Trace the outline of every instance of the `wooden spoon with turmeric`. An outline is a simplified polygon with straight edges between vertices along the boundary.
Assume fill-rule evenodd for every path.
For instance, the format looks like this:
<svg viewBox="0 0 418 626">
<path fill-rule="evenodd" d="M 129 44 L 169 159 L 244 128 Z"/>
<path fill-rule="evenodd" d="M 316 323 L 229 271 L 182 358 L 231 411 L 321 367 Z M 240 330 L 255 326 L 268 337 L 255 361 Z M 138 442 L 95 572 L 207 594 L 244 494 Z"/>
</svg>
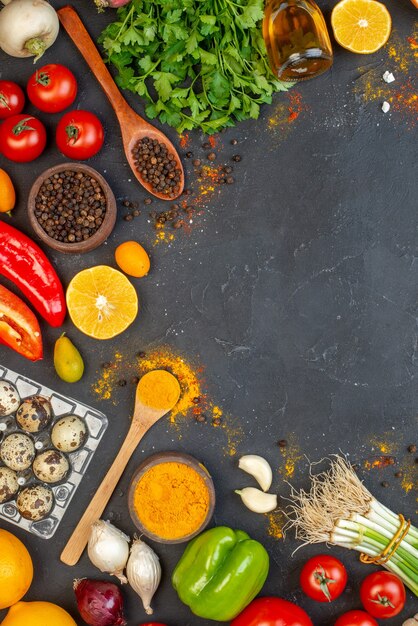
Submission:
<svg viewBox="0 0 418 626">
<path fill-rule="evenodd" d="M 144 375 L 137 384 L 134 413 L 128 433 L 117 456 L 68 541 L 61 555 L 61 561 L 71 566 L 77 563 L 87 544 L 90 534 L 92 523 L 100 518 L 130 458 L 147 431 L 176 405 L 180 396 L 180 386 L 177 379 L 171 374 L 164 370 L 153 370 Z"/>
</svg>

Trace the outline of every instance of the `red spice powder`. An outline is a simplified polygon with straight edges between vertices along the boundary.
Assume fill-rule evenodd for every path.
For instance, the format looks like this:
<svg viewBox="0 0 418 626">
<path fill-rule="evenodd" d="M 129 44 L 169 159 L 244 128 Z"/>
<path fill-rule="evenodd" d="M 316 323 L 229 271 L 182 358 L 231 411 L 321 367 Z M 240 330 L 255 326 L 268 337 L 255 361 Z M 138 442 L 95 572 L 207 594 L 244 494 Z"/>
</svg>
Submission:
<svg viewBox="0 0 418 626">
<path fill-rule="evenodd" d="M 407 40 L 409 43 L 412 49 L 418 49 L 418 41 L 413 37 L 408 37 Z"/>
<path fill-rule="evenodd" d="M 191 143 L 191 139 L 189 133 L 184 133 L 180 135 L 180 147 L 183 148 L 187 148 L 190 144 Z"/>
<path fill-rule="evenodd" d="M 289 100 L 289 104 L 288 109 L 289 113 L 288 118 L 288 122 L 292 122 L 296 120 L 299 116 L 302 111 L 306 110 L 305 106 L 302 102 L 302 93 L 293 91 L 288 94 Z"/>
<path fill-rule="evenodd" d="M 418 121 L 418 95 L 413 86 L 411 80 L 409 80 L 403 84 L 397 93 L 393 96 L 392 105 L 393 109 L 407 115 L 409 120 L 410 126 L 414 126 Z"/>
<path fill-rule="evenodd" d="M 218 142 L 218 137 L 215 135 L 211 135 L 208 140 L 209 144 L 210 144 L 211 148 L 215 148 L 217 146 Z"/>
<path fill-rule="evenodd" d="M 370 460 L 366 460 L 364 464 L 365 469 L 369 470 L 372 469 L 379 469 L 387 467 L 395 464 L 395 457 L 386 455 Z"/>
</svg>

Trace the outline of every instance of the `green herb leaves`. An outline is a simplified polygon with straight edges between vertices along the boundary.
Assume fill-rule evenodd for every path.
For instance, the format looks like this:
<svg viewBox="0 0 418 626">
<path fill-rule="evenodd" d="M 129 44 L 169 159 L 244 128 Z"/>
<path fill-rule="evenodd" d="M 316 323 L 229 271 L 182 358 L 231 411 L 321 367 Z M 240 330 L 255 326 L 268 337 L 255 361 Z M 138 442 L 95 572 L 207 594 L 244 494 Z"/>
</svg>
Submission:
<svg viewBox="0 0 418 626">
<path fill-rule="evenodd" d="M 156 117 L 174 127 L 180 132 L 198 127 L 206 133 L 212 133 L 243 119 L 258 117 L 261 103 L 270 103 L 274 91 L 286 90 L 288 85 L 277 80 L 270 69 L 262 36 L 260 21 L 263 17 L 264 0 L 133 0 L 130 4 L 118 10 L 118 20 L 107 27 L 100 38 L 109 60 L 118 70 L 117 82 L 121 88 L 128 89 L 147 99 L 146 113 L 151 119 Z"/>
</svg>

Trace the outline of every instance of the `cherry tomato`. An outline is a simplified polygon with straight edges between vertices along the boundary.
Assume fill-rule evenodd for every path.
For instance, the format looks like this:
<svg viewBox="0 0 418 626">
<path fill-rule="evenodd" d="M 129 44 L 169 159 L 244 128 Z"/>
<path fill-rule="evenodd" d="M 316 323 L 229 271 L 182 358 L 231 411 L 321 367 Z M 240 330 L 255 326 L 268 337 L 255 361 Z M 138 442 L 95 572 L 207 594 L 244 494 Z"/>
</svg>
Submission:
<svg viewBox="0 0 418 626">
<path fill-rule="evenodd" d="M 378 626 L 376 620 L 367 613 L 363 611 L 358 610 L 354 610 L 346 613 L 340 616 L 336 621 L 334 626 Z"/>
<path fill-rule="evenodd" d="M 36 71 L 29 79 L 27 86 L 27 90 L 28 96 L 33 105 L 43 112 L 54 113 L 62 111 L 70 106 L 75 100 L 77 93 L 77 83 L 75 77 L 71 71 L 63 65 L 55 64 L 49 64 Z"/>
<path fill-rule="evenodd" d="M 333 556 L 323 554 L 314 557 L 308 560 L 303 567 L 300 576 L 300 584 L 303 591 L 308 597 L 319 602 L 330 602 L 340 596 L 345 588 L 347 581 L 347 573 L 343 564 Z"/>
<path fill-rule="evenodd" d="M 239 615 L 232 621 L 230 626 L 313 626 L 312 622 L 306 612 L 296 605 L 285 600 L 275 597 L 257 598 Z"/>
<path fill-rule="evenodd" d="M 0 119 L 5 119 L 14 115 L 18 114 L 23 110 L 25 102 L 25 96 L 23 91 L 20 86 L 13 82 L 12 81 L 0 80 Z"/>
<path fill-rule="evenodd" d="M 406 594 L 404 585 L 400 578 L 391 572 L 383 571 L 377 571 L 367 576 L 363 581 L 360 588 L 360 593 L 361 601 L 365 609 L 373 616 L 379 618 L 389 618 L 395 616 L 403 609 L 406 599 Z"/>
<path fill-rule="evenodd" d="M 72 159 L 83 160 L 90 158 L 100 151 L 104 141 L 104 132 L 103 127 L 100 121 L 93 113 L 81 110 L 75 110 L 64 114 L 57 127 L 56 134 L 56 142 L 59 149 L 64 155 Z"/>
<path fill-rule="evenodd" d="M 0 150 L 6 158 L 16 162 L 29 162 L 39 157 L 45 148 L 47 139 L 46 131 L 44 126 L 39 120 L 34 117 L 23 114 L 19 114 L 6 119 L 0 126 Z"/>
</svg>

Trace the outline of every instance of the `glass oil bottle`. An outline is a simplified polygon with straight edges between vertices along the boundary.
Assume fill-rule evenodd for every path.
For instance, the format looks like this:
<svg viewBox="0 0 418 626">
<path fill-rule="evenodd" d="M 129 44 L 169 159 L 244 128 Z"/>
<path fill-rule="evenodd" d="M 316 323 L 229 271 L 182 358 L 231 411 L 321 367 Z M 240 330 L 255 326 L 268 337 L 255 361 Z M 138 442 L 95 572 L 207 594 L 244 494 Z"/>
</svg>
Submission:
<svg viewBox="0 0 418 626">
<path fill-rule="evenodd" d="M 313 0 L 267 0 L 263 24 L 263 34 L 271 66 L 275 75 L 282 81 L 299 81 L 314 77 L 322 73 L 331 67 L 333 58 L 331 43 L 327 28 L 322 12 Z"/>
</svg>

